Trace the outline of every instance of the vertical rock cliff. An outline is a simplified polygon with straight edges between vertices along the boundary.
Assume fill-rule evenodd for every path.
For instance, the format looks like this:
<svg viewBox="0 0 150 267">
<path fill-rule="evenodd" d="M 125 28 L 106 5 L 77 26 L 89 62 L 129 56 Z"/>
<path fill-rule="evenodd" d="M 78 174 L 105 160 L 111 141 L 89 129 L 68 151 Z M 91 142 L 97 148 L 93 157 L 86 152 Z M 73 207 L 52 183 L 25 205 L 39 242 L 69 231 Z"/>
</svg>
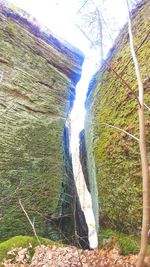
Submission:
<svg viewBox="0 0 150 267">
<path fill-rule="evenodd" d="M 5 6 L 1 2 L 0 7 L 0 186 L 1 190 L 0 197 L 0 239 L 5 239 L 15 235 L 27 235 L 32 234 L 31 228 L 19 205 L 19 198 L 32 221 L 34 217 L 37 234 L 41 236 L 47 236 L 53 239 L 62 238 L 58 233 L 65 230 L 61 227 L 61 218 L 67 218 L 66 223 L 65 231 L 72 232 L 71 226 L 72 218 L 72 205 L 73 201 L 72 192 L 73 182 L 66 168 L 66 155 L 64 147 L 64 131 L 67 114 L 69 113 L 75 94 L 75 87 L 81 75 L 81 68 L 83 61 L 83 56 L 79 51 L 68 44 L 60 41 L 54 37 L 47 31 L 41 31 L 36 22 L 26 18 L 26 14 L 23 16 Z"/>
<path fill-rule="evenodd" d="M 86 106 L 87 112 L 85 124 L 85 138 L 87 157 L 87 166 L 90 186 L 93 199 L 93 205 L 95 209 L 95 214 L 98 214 L 97 205 L 95 202 L 94 189 L 97 185 L 100 211 L 100 225 L 126 232 L 135 232 L 140 230 L 142 211 L 142 183 L 140 159 L 139 146 L 137 141 L 131 138 L 125 133 L 112 128 L 104 123 L 110 124 L 120 128 L 138 137 L 139 137 L 138 118 L 138 105 L 134 97 L 129 89 L 122 81 L 119 76 L 129 84 L 134 92 L 137 94 L 137 83 L 134 69 L 134 65 L 131 57 L 128 32 L 128 28 L 126 24 L 116 41 L 114 46 L 110 53 L 106 64 L 104 63 L 101 69 L 95 75 L 91 81 L 87 95 Z M 149 1 L 145 0 L 140 3 L 132 15 L 132 21 L 135 46 L 141 70 L 144 87 L 145 103 L 150 107 L 150 81 L 149 76 L 150 72 L 149 51 L 149 29 L 148 25 Z M 148 110 L 145 110 L 147 135 L 147 144 L 150 159 L 150 114 Z"/>
</svg>

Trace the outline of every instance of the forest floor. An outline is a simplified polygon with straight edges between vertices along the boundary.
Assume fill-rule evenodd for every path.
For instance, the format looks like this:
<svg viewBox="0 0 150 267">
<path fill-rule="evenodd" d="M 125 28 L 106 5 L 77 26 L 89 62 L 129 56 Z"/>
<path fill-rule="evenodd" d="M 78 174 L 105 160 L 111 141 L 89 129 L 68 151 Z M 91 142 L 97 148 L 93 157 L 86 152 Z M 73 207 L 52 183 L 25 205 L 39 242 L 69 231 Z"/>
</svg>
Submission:
<svg viewBox="0 0 150 267">
<path fill-rule="evenodd" d="M 26 248 L 15 248 L 8 252 L 6 259 L 3 262 L 2 266 L 7 267 L 115 267 L 113 266 L 120 267 L 132 267 L 136 266 L 137 255 L 132 255 L 124 256 L 120 255 L 117 247 L 109 248 L 107 247 L 103 249 L 97 250 L 80 250 L 73 246 L 63 247 L 58 247 L 54 245 L 50 245 L 44 246 L 46 245 L 37 246 L 34 250 L 34 254 L 33 251 L 32 245 L 30 245 Z M 150 257 L 145 257 L 145 267 L 150 267 Z"/>
</svg>

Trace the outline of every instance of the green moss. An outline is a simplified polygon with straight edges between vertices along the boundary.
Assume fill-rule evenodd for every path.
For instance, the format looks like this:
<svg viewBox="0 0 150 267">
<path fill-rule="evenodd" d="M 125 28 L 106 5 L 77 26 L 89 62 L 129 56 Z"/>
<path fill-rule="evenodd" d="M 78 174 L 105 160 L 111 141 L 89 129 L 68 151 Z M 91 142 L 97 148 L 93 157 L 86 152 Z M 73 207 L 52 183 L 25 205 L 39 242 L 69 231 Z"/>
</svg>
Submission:
<svg viewBox="0 0 150 267">
<path fill-rule="evenodd" d="M 7 148 L 8 157 L 7 158 L 7 162 L 3 162 L 3 169 L 5 169 L 1 176 L 0 183 L 3 184 L 3 191 L 1 199 L 5 199 L 4 204 L 2 201 L 1 212 L 6 214 L 2 220 L 2 223 L 0 231 L 1 238 L 7 238 L 7 236 L 16 235 L 20 233 L 24 234 L 31 233 L 30 227 L 24 217 L 24 215 L 19 206 L 18 203 L 19 198 L 21 198 L 24 206 L 31 218 L 35 217 L 35 226 L 39 235 L 45 236 L 46 234 L 44 227 L 48 218 L 49 214 L 54 213 L 58 207 L 59 197 L 61 190 L 61 186 L 63 175 L 63 170 L 62 166 L 63 158 L 63 144 L 60 138 L 61 134 L 61 121 L 59 125 L 51 123 L 48 127 L 37 123 L 35 125 L 32 123 L 11 135 L 10 140 L 14 139 L 13 146 L 8 147 L 4 140 L 0 146 L 3 151 Z M 10 184 L 11 186 L 11 190 L 15 191 L 15 188 L 18 188 L 14 194 L 10 192 Z M 8 216 L 5 212 L 5 206 L 7 202 L 7 208 Z M 57 166 L 55 162 L 54 154 L 57 159 Z M 15 204 L 18 209 L 13 209 Z M 15 231 L 11 232 L 14 227 Z M 14 145 L 18 149 L 14 149 Z M 9 195 L 9 198 L 4 198 Z"/>
<path fill-rule="evenodd" d="M 139 243 L 140 241 L 138 237 L 133 235 L 129 235 L 115 231 L 114 231 L 110 229 L 102 229 L 100 230 L 99 239 L 99 243 L 100 247 L 108 246 L 112 247 L 110 246 L 116 245 L 119 249 L 120 253 L 123 255 L 133 254 L 137 254 L 139 251 Z"/>
<path fill-rule="evenodd" d="M 62 63 L 62 56 L 65 62 L 71 62 L 70 72 L 74 72 L 78 64 L 76 66 L 76 59 L 66 54 L 62 51 L 58 51 L 53 44 L 48 45 L 35 35 L 28 23 L 20 24 L 20 20 L 16 20 L 2 12 L 2 18 L 0 22 L 0 66 L 5 78 L 0 84 L 0 94 L 3 100 L 0 109 L 0 123 L 2 126 L 0 133 L 0 186 L 2 190 L 0 198 L 0 215 L 1 219 L 0 236 L 0 240 L 5 240 L 11 237 L 21 235 L 32 235 L 32 230 L 19 205 L 20 198 L 31 219 L 35 218 L 35 227 L 38 235 L 52 239 L 61 240 L 60 225 L 60 217 L 66 217 L 70 215 L 71 203 L 70 199 L 65 197 L 64 188 L 68 182 L 70 178 L 66 171 L 66 166 L 64 148 L 64 138 L 63 133 L 66 119 L 70 106 L 70 96 L 73 98 L 74 85 L 56 66 Z M 12 35 L 14 27 L 16 31 L 15 37 Z M 70 230 L 70 223 L 68 222 Z"/>
<path fill-rule="evenodd" d="M 13 248 L 21 247 L 23 248 L 27 248 L 31 243 L 33 250 L 36 246 L 40 245 L 35 237 L 25 236 L 16 236 L 4 242 L 0 243 L 0 267 L 3 260 L 7 255 L 8 251 L 9 251 Z M 58 243 L 55 242 L 45 238 L 40 238 L 40 240 L 41 244 L 46 245 L 52 245 L 59 246 L 63 246 L 62 244 Z"/>
<path fill-rule="evenodd" d="M 16 33 L 16 29 L 13 23 L 9 23 L 6 25 L 6 29 L 8 29 L 11 34 L 15 34 Z"/>
<path fill-rule="evenodd" d="M 89 175 L 92 185 L 94 176 L 96 177 L 98 189 L 100 213 L 100 224 L 106 227 L 110 227 L 118 230 L 122 232 L 135 233 L 140 232 L 142 211 L 142 185 L 141 168 L 139 146 L 138 142 L 131 138 L 126 134 L 103 124 L 106 123 L 116 126 L 132 134 L 138 138 L 139 136 L 138 113 L 138 105 L 132 94 L 124 84 L 116 76 L 112 71 L 108 72 L 105 68 L 104 72 L 100 71 L 98 77 L 98 81 L 87 102 L 90 103 L 87 107 L 87 114 L 85 126 L 85 131 L 88 159 L 88 167 Z M 137 85 L 133 61 L 131 60 L 131 55 L 126 25 L 115 43 L 115 51 L 109 64 L 122 76 L 124 80 L 128 82 L 138 96 Z M 135 38 L 135 47 L 138 48 L 141 44 L 148 32 L 147 15 L 147 9 L 148 1 L 144 1 L 145 4 L 140 7 L 133 20 L 133 31 Z M 140 65 L 145 91 L 144 99 L 146 104 L 150 107 L 150 96 L 149 92 L 150 82 L 148 78 L 149 52 L 149 44 L 147 39 L 140 48 L 137 53 Z M 149 116 L 149 112 L 145 110 L 145 115 L 147 123 L 147 141 L 149 157 L 150 159 L 150 141 Z M 94 161 L 95 165 L 91 166 L 90 162 Z M 95 168 L 95 175 L 92 174 Z"/>
</svg>

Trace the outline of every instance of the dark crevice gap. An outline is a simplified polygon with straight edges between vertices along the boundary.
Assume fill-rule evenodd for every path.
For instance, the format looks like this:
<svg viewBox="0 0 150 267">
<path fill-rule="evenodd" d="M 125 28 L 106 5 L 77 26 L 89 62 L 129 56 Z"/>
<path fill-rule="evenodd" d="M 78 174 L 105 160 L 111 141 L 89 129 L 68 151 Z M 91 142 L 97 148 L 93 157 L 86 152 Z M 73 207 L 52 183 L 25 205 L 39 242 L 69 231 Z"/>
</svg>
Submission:
<svg viewBox="0 0 150 267">
<path fill-rule="evenodd" d="M 73 239 L 73 243 L 75 242 L 76 245 L 85 249 L 89 249 L 88 234 L 88 229 L 83 211 L 82 211 L 78 195 L 73 173 L 72 158 L 70 151 L 70 131 L 69 127 L 65 127 L 64 132 L 64 143 L 65 153 L 66 171 L 68 178 L 69 176 L 68 185 L 70 186 L 64 186 L 64 190 L 66 190 L 65 194 L 70 195 L 72 196 L 70 202 L 68 202 L 68 203 L 70 207 L 69 208 L 71 211 L 71 223 L 73 231 L 72 230 Z M 63 226 L 63 222 L 62 220 L 62 224 Z"/>
<path fill-rule="evenodd" d="M 85 180 L 86 185 L 89 192 L 91 193 L 89 179 L 88 171 L 87 160 L 87 153 L 86 149 L 85 136 L 85 130 L 83 129 L 79 134 L 79 152 L 80 160 L 82 168 L 83 173 Z"/>
<path fill-rule="evenodd" d="M 97 228 L 95 217 L 93 210 L 93 196 L 91 196 L 90 188 L 91 184 L 89 180 L 88 173 L 87 158 L 86 151 L 86 147 L 84 134 L 84 130 L 80 133 L 81 130 L 79 126 L 80 122 L 80 109 L 81 108 L 77 109 L 78 101 L 80 102 L 82 95 L 82 79 L 84 80 L 86 74 L 82 72 L 81 78 L 75 90 L 79 89 L 81 83 L 80 93 L 81 91 L 80 100 L 76 93 L 76 98 L 73 103 L 73 106 L 68 116 L 66 124 L 68 130 L 67 139 L 68 140 L 66 146 L 68 150 L 67 158 L 69 159 L 69 166 L 71 166 L 72 177 L 74 185 L 75 190 L 74 191 L 74 196 L 76 205 L 75 224 L 75 231 L 79 237 L 79 241 L 83 248 L 87 248 L 84 244 L 88 244 L 88 248 L 95 249 L 98 247 Z M 84 106 L 84 97 L 82 103 L 82 109 Z M 87 65 L 87 61 L 83 66 Z M 84 71 L 84 67 L 82 70 Z"/>
<path fill-rule="evenodd" d="M 88 229 L 83 211 L 82 211 L 80 203 L 74 178 L 73 174 L 72 159 L 70 151 L 70 146 L 69 142 L 70 130 L 68 127 L 64 127 L 64 156 L 65 170 L 66 174 L 63 178 L 61 188 L 61 192 L 57 209 L 54 214 L 49 214 L 46 219 L 46 230 L 45 237 L 49 236 L 51 239 L 60 241 L 66 244 L 71 244 L 84 249 L 89 249 L 88 233 Z"/>
</svg>

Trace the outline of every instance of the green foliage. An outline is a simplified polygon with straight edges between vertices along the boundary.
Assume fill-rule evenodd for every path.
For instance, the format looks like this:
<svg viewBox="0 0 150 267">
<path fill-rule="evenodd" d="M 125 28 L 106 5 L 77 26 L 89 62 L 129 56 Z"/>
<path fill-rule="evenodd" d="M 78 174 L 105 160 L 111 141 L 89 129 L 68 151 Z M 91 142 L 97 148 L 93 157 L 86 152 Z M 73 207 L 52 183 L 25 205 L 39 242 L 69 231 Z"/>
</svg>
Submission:
<svg viewBox="0 0 150 267">
<path fill-rule="evenodd" d="M 12 248 L 23 247 L 21 248 L 26 248 L 31 244 L 34 252 L 34 248 L 39 245 L 36 238 L 35 237 L 25 236 L 16 236 L 4 242 L 0 243 L 0 264 L 2 263 L 3 259 L 7 256 L 7 252 L 11 250 Z M 60 244 L 45 238 L 40 238 L 40 240 L 41 244 L 46 245 L 53 245 L 62 246 L 62 244 Z"/>
<path fill-rule="evenodd" d="M 126 234 L 111 230 L 112 229 L 102 229 L 100 230 L 99 239 L 99 243 L 100 247 L 109 246 L 111 247 L 112 246 L 115 244 L 119 249 L 119 250 L 122 255 L 135 254 L 139 252 L 139 238 L 133 235 L 130 235 Z"/>
<path fill-rule="evenodd" d="M 11 32 L 9 33 L 15 34 L 16 33 L 16 29 L 13 23 L 8 23 L 6 26 L 6 30 L 7 29 Z"/>
<path fill-rule="evenodd" d="M 19 8 L 15 5 L 11 3 L 8 3 L 8 6 L 13 10 L 16 12 L 19 12 Z"/>
</svg>

